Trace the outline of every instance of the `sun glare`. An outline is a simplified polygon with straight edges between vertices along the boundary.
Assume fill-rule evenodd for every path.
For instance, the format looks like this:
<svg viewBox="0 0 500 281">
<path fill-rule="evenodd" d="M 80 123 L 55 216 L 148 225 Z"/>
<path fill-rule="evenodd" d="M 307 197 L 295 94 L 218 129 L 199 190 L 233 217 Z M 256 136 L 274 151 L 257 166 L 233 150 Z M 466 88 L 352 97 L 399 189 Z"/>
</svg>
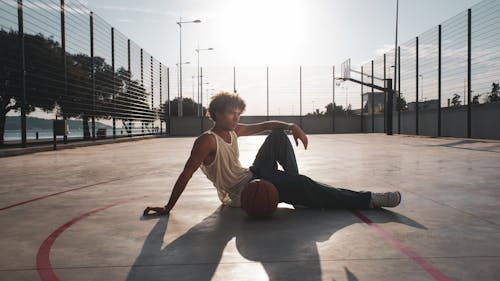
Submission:
<svg viewBox="0 0 500 281">
<path fill-rule="evenodd" d="M 306 38 L 306 32 L 307 24 L 304 14 L 301 10 L 301 5 L 300 1 L 293 1 L 275 0 L 271 1 L 257 0 L 255 1 L 228 1 L 221 9 L 222 11 L 217 19 L 218 30 L 217 35 L 218 39 L 217 42 L 222 42 L 225 53 L 228 57 L 237 62 L 244 57 L 246 62 L 247 60 L 260 65 L 272 62 L 280 64 L 285 64 L 294 56 L 296 56 L 302 44 Z"/>
</svg>

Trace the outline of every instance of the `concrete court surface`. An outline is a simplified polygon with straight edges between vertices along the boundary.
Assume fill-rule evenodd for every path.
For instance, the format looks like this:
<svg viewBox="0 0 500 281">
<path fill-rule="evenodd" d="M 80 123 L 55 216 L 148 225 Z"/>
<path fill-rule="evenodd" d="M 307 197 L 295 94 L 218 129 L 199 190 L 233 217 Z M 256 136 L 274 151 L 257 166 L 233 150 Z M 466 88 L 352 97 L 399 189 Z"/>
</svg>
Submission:
<svg viewBox="0 0 500 281">
<path fill-rule="evenodd" d="M 158 138 L 0 158 L 0 280 L 302 280 L 499 280 L 500 272 L 500 142 L 496 141 L 375 134 L 309 135 L 309 147 L 305 151 L 301 142 L 298 148 L 289 134 L 295 149 L 300 173 L 336 187 L 376 191 L 401 190 L 403 199 L 399 207 L 376 210 L 295 209 L 290 205 L 282 203 L 272 218 L 267 220 L 251 220 L 241 208 L 222 207 L 212 184 L 198 169 L 168 217 L 142 218 L 142 211 L 147 206 L 162 206 L 168 201 L 171 190 L 189 155 L 194 137 Z M 250 166 L 266 135 L 239 137 L 240 159 L 244 167 Z"/>
</svg>

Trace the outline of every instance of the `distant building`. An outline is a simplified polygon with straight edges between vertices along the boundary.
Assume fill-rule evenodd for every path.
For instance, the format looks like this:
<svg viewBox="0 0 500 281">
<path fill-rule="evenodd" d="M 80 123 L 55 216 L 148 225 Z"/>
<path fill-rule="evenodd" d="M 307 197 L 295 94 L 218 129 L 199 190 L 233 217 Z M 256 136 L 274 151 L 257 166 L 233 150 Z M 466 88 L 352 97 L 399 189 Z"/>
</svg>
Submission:
<svg viewBox="0 0 500 281">
<path fill-rule="evenodd" d="M 384 109 L 385 99 L 385 93 L 383 92 L 365 92 L 367 93 L 363 93 L 363 97 L 364 105 L 363 112 L 365 113 L 372 114 L 372 99 L 374 103 L 373 108 L 373 113 L 375 114 L 379 113 L 383 113 Z"/>
</svg>

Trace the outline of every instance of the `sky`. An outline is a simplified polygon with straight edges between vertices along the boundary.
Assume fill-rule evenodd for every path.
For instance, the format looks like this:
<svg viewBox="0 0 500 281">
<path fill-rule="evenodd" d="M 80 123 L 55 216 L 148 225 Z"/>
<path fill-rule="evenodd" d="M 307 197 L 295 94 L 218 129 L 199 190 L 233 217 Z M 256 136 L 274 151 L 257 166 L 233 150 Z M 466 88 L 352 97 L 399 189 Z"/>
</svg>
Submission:
<svg viewBox="0 0 500 281">
<path fill-rule="evenodd" d="M 358 65 L 393 47 L 395 42 L 395 18 L 396 0 L 352 0 L 348 1 L 328 0 L 202 0 L 147 0 L 143 1 L 121 0 L 85 0 L 87 6 L 166 65 L 173 66 L 179 61 L 179 28 L 176 23 L 181 16 L 183 21 L 202 20 L 200 24 L 184 24 L 182 30 L 182 41 L 183 61 L 196 62 L 196 48 L 214 48 L 214 52 L 202 52 L 202 64 L 206 66 L 219 66 L 338 65 L 347 58 L 352 58 L 352 65 Z M 401 0 L 399 10 L 399 42 L 405 42 L 475 4 L 478 0 Z"/>
<path fill-rule="evenodd" d="M 176 83 L 178 79 L 175 64 L 179 62 L 179 27 L 176 23 L 182 16 L 182 21 L 201 20 L 201 23 L 190 23 L 182 25 L 182 61 L 192 63 L 183 67 L 183 97 L 190 97 L 198 101 L 198 93 L 195 89 L 196 65 L 196 48 L 214 48 L 214 50 L 201 52 L 200 59 L 205 81 L 210 84 L 203 87 L 203 105 L 207 106 L 212 95 L 219 90 L 233 90 L 232 66 L 236 67 L 236 89 L 247 100 L 247 115 L 267 115 L 266 94 L 266 67 L 269 66 L 269 115 L 291 115 L 304 114 L 317 110 L 324 111 L 324 107 L 332 101 L 332 82 L 331 77 L 332 65 L 336 65 L 336 77 L 339 76 L 341 63 L 350 57 L 352 67 L 359 70 L 360 66 L 392 49 L 395 43 L 395 22 L 396 0 L 352 0 L 348 1 L 332 0 L 203 0 L 170 0 L 166 1 L 152 0 L 139 1 L 123 0 L 84 0 L 85 4 L 93 11 L 142 47 L 150 54 L 171 68 L 173 96 L 180 96 Z M 406 42 L 476 4 L 479 0 L 399 0 L 399 19 L 398 44 Z M 361 107 L 360 86 L 349 82 L 334 85 L 336 104 L 346 107 L 351 104 L 354 109 Z M 302 107 L 300 107 L 299 82 L 299 66 L 303 66 L 303 90 Z"/>
<path fill-rule="evenodd" d="M 170 99 L 180 96 L 178 85 L 179 39 L 179 27 L 176 23 L 181 17 L 183 21 L 201 20 L 201 23 L 187 23 L 182 25 L 182 61 L 191 63 L 183 67 L 182 95 L 200 102 L 196 89 L 196 48 L 211 48 L 215 50 L 201 52 L 200 65 L 203 69 L 202 105 L 208 107 L 210 97 L 219 91 L 232 91 L 234 86 L 247 102 L 247 115 L 266 115 L 269 104 L 269 115 L 304 115 L 317 109 L 323 111 L 332 100 L 332 91 L 335 91 L 335 104 L 346 107 L 350 104 L 354 110 L 361 107 L 360 86 L 349 82 L 340 84 L 332 83 L 332 66 L 336 66 L 336 77 L 339 76 L 341 63 L 350 57 L 352 68 L 359 70 L 360 66 L 391 50 L 395 43 L 395 22 L 396 0 L 245 0 L 72 0 L 79 1 L 104 20 L 170 69 Z M 399 0 L 399 17 L 398 45 L 413 40 L 416 36 L 465 11 L 480 0 Z M 434 92 L 431 75 L 425 74 L 426 79 L 421 88 L 423 97 Z M 52 12 L 55 19 L 59 16 L 57 3 Z M 236 67 L 236 85 L 233 85 L 233 66 Z M 302 66 L 302 83 L 299 82 L 299 66 Z M 46 116 L 44 112 L 35 112 L 33 116 Z M 265 67 L 269 67 L 269 87 L 266 81 L 268 75 Z M 52 34 L 57 38 L 59 31 L 56 27 Z M 88 52 L 86 42 L 80 47 Z M 78 44 L 79 40 L 70 40 L 69 43 Z M 303 85 L 300 97 L 299 85 Z M 269 91 L 269 103 L 267 103 L 267 91 Z M 39 30 L 35 23 L 32 29 Z"/>
</svg>

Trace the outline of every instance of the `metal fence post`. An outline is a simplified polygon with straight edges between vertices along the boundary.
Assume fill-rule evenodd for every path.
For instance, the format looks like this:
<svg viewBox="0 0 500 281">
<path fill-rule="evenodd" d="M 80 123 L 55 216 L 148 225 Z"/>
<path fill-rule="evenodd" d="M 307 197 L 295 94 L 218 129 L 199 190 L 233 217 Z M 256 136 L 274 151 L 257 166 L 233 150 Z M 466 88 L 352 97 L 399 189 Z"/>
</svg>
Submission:
<svg viewBox="0 0 500 281">
<path fill-rule="evenodd" d="M 168 111 L 168 124 L 167 122 L 168 127 L 168 131 L 169 137 L 171 134 L 171 109 L 170 92 L 170 68 L 167 67 L 167 93 Z"/>
<path fill-rule="evenodd" d="M 20 70 L 22 102 L 21 103 L 21 127 L 22 147 L 27 147 L 27 137 L 26 114 L 26 78 L 25 55 L 24 31 L 23 18 L 23 0 L 18 0 L 18 34 L 20 49 Z"/>
<path fill-rule="evenodd" d="M 386 125 L 388 121 L 388 114 L 386 106 L 387 108 L 386 96 L 387 92 L 384 93 L 384 98 L 383 102 L 384 106 L 384 128 L 383 132 L 386 133 L 387 133 L 387 127 Z M 383 57 L 383 75 L 384 83 L 386 83 L 386 55 L 384 52 Z M 388 87 L 386 84 L 386 88 Z"/>
<path fill-rule="evenodd" d="M 64 83 L 64 98 L 68 98 L 68 88 L 66 60 L 66 54 L 65 25 L 65 9 L 64 4 L 65 6 L 64 0 L 61 0 L 60 3 L 61 25 L 61 41 L 62 57 L 63 61 Z M 67 141 L 67 136 L 68 135 L 64 134 L 64 142 L 66 145 Z M 66 115 L 67 114 L 63 113 L 63 120 L 66 121 Z"/>
<path fill-rule="evenodd" d="M 141 92 L 143 89 L 145 93 L 144 82 L 144 77 L 143 72 L 144 69 L 143 64 L 144 58 L 143 54 L 143 50 L 141 47 L 140 53 L 140 57 L 141 75 Z M 141 118 L 141 135 L 143 135 L 144 131 L 143 121 Z"/>
<path fill-rule="evenodd" d="M 418 96 L 419 90 L 419 38 L 417 35 L 416 40 L 416 69 L 415 73 L 416 77 L 416 96 L 415 109 L 416 113 L 415 115 L 416 121 L 415 119 L 416 125 L 415 134 L 419 136 L 419 94 Z"/>
<path fill-rule="evenodd" d="M 155 118 L 154 115 L 154 75 L 153 62 L 153 58 L 154 57 L 150 56 L 150 67 L 151 91 L 151 107 L 150 111 L 151 117 L 152 118 L 150 122 L 151 122 L 151 128 L 153 128 Z"/>
<path fill-rule="evenodd" d="M 371 118 L 372 124 L 372 133 L 374 133 L 375 132 L 374 127 L 375 124 L 374 119 L 374 89 L 375 88 L 371 87 L 371 100 L 372 114 Z M 374 62 L 375 61 L 371 60 L 371 83 L 373 86 L 374 82 Z"/>
<path fill-rule="evenodd" d="M 164 107 L 162 101 L 162 65 L 163 64 L 159 63 L 159 89 L 160 97 L 159 95 L 160 101 L 159 103 L 160 105 L 159 109 L 160 113 L 160 135 L 164 134 L 163 133 L 163 123 L 162 118 L 164 118 Z"/>
<path fill-rule="evenodd" d="M 266 87 L 267 103 L 267 110 L 266 117 L 267 115 L 267 120 L 269 120 L 269 68 L 270 67 L 266 66 Z"/>
<path fill-rule="evenodd" d="M 93 13 L 91 10 L 90 15 L 90 56 L 91 71 L 92 103 L 92 120 L 91 118 L 92 126 L 92 141 L 96 141 L 95 120 L 96 111 L 95 106 L 95 93 L 96 89 L 95 84 L 95 76 L 94 55 L 94 28 L 93 17 Z"/>
<path fill-rule="evenodd" d="M 115 87 L 116 83 L 115 68 L 115 62 L 114 41 L 114 27 L 112 27 L 111 30 L 111 52 L 112 58 L 111 56 L 112 62 L 112 81 L 113 87 L 112 85 L 113 114 L 112 123 L 113 121 L 113 139 L 117 138 L 116 137 L 116 118 L 115 120 L 116 114 L 116 106 L 115 97 L 116 91 Z"/>
<path fill-rule="evenodd" d="M 302 111 L 302 66 L 299 66 L 299 104 L 299 115 L 300 127 L 303 128 Z"/>
<path fill-rule="evenodd" d="M 468 9 L 468 32 L 467 53 L 468 51 L 467 58 L 467 111 L 467 137 L 471 139 L 471 9 Z"/>
<path fill-rule="evenodd" d="M 401 134 L 401 105 L 400 107 L 401 99 L 401 55 L 400 57 L 401 51 L 400 46 L 398 46 L 398 81 L 397 85 L 398 89 L 398 100 L 397 104 L 398 108 L 398 134 Z"/>
<path fill-rule="evenodd" d="M 332 66 L 332 133 L 335 133 L 335 66 Z"/>
<path fill-rule="evenodd" d="M 438 27 L 438 112 L 437 110 L 438 115 L 437 126 L 438 136 L 442 135 L 441 121 L 442 115 L 441 103 L 442 87 L 442 34 L 442 27 L 440 24 Z"/>
<path fill-rule="evenodd" d="M 131 67 L 131 43 L 130 39 L 127 39 L 127 59 L 128 77 L 128 81 L 129 85 L 131 85 L 132 78 Z M 127 95 L 129 99 L 131 94 L 129 91 L 130 86 L 129 88 L 128 86 L 127 91 Z M 132 135 L 131 124 L 129 127 L 130 132 L 128 135 L 130 138 Z M 129 118 L 129 120 L 128 119 L 130 125 L 131 123 Z"/>
<path fill-rule="evenodd" d="M 392 110 L 393 100 L 393 94 L 392 79 L 388 79 L 384 81 L 386 81 L 386 85 L 387 101 L 385 104 L 386 108 L 387 107 L 384 111 L 388 112 L 387 113 L 386 126 L 386 133 L 387 135 L 391 135 L 393 134 L 392 129 L 392 118 L 393 114 Z"/>
<path fill-rule="evenodd" d="M 363 85 L 364 73 L 364 69 L 362 65 L 361 67 L 361 88 L 360 86 L 361 92 L 361 126 L 361 133 L 365 132 L 364 131 L 364 122 L 363 117 L 364 119 L 363 109 L 364 111 L 363 104 Z"/>
</svg>

